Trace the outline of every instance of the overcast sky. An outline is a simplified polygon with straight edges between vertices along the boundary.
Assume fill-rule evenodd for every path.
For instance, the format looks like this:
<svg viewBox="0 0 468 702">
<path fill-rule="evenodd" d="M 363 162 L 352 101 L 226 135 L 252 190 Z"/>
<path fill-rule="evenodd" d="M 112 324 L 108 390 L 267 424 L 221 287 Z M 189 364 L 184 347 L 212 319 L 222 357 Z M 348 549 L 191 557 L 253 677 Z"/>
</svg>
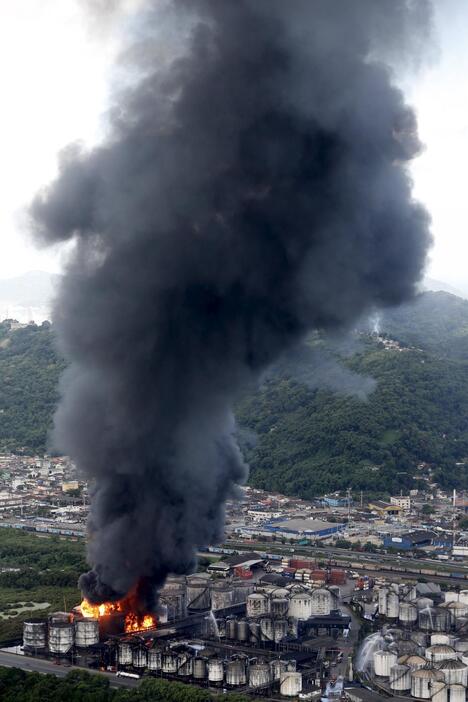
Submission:
<svg viewBox="0 0 468 702">
<path fill-rule="evenodd" d="M 66 144 L 80 139 L 92 144 L 98 139 L 102 125 L 100 116 L 105 109 L 110 80 L 110 67 L 118 45 L 117 25 L 112 26 L 106 34 L 95 32 L 86 21 L 78 0 L 17 0 L 0 4 L 0 84 L 2 88 L 2 101 L 0 141 L 0 191 L 2 195 L 0 209 L 0 277 L 8 277 L 33 269 L 60 270 L 60 253 L 38 252 L 28 239 L 20 210 L 41 185 L 51 179 L 55 173 L 57 152 Z M 466 224 L 468 220 L 468 196 L 466 192 L 468 161 L 468 43 L 466 36 L 468 5 L 467 0 L 437 0 L 436 20 L 439 48 L 437 61 L 412 78 L 408 88 L 409 98 L 417 110 L 421 137 L 426 145 L 425 151 L 413 164 L 415 195 L 425 203 L 432 215 L 435 240 L 428 275 L 468 291 Z"/>
</svg>

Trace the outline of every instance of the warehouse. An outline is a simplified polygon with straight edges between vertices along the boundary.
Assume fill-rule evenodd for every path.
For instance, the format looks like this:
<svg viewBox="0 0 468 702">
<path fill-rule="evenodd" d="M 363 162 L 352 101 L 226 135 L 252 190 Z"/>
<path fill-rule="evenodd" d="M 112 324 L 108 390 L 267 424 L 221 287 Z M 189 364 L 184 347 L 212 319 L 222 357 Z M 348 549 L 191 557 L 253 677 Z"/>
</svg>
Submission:
<svg viewBox="0 0 468 702">
<path fill-rule="evenodd" d="M 401 550 L 421 549 L 432 544 L 432 541 L 435 535 L 430 531 L 421 530 L 417 531 L 402 534 L 399 536 L 384 536 L 384 548 L 395 548 Z"/>
<path fill-rule="evenodd" d="M 265 527 L 277 536 L 283 536 L 287 538 L 295 538 L 300 539 L 304 537 L 318 539 L 330 536 L 343 530 L 346 524 L 336 523 L 304 518 L 296 518 L 280 522 L 273 522 Z"/>
</svg>

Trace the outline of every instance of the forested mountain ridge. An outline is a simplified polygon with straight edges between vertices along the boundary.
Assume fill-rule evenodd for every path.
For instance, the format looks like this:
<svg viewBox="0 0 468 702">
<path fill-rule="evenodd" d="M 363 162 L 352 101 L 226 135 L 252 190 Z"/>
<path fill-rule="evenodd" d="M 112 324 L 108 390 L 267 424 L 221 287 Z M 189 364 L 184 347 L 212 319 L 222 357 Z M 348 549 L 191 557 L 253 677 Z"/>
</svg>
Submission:
<svg viewBox="0 0 468 702">
<path fill-rule="evenodd" d="M 468 302 L 448 293 L 426 292 L 411 304 L 381 314 L 379 321 L 381 337 L 360 331 L 344 346 L 312 334 L 303 348 L 283 360 L 238 405 L 236 410 L 242 447 L 251 467 L 250 483 L 289 494 L 312 497 L 327 491 L 348 487 L 383 494 L 415 485 L 419 476 L 417 465 L 424 462 L 432 466 L 434 479 L 448 487 L 468 487 L 468 466 L 454 466 L 468 457 Z M 47 323 L 15 330 L 9 322 L 0 324 L 0 449 L 39 454 L 46 449 L 48 432 L 58 397 L 58 377 L 65 364 L 57 355 L 52 327 Z M 400 341 L 400 349 L 387 343 L 386 336 Z"/>
</svg>

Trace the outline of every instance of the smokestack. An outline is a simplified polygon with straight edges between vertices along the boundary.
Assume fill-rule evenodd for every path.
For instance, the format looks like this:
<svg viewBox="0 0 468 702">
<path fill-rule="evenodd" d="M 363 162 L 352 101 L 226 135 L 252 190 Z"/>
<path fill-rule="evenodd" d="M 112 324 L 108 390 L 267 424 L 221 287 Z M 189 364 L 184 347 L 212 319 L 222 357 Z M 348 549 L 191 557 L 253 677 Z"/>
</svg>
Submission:
<svg viewBox="0 0 468 702">
<path fill-rule="evenodd" d="M 79 582 L 90 602 L 121 598 L 136 587 L 146 607 L 168 573 L 184 573 L 194 568 L 196 548 L 222 539 L 224 503 L 247 478 L 247 470 L 234 439 L 233 403 L 258 374 L 312 329 L 345 329 L 362 313 L 409 299 L 422 273 L 429 241 L 427 212 L 413 200 L 408 164 L 419 149 L 414 115 L 381 58 L 393 55 L 409 57 L 429 31 L 429 4 L 381 0 L 235 0 L 177 0 L 148 3 L 136 24 L 138 37 L 125 53 L 133 81 L 115 97 L 107 140 L 89 152 L 72 146 L 62 155 L 58 179 L 37 196 L 31 210 L 36 232 L 49 244 L 73 239 L 75 247 L 55 306 L 54 321 L 69 367 L 61 381 L 62 398 L 55 417 L 54 445 L 71 456 L 93 485 L 87 556 L 92 569 Z"/>
</svg>

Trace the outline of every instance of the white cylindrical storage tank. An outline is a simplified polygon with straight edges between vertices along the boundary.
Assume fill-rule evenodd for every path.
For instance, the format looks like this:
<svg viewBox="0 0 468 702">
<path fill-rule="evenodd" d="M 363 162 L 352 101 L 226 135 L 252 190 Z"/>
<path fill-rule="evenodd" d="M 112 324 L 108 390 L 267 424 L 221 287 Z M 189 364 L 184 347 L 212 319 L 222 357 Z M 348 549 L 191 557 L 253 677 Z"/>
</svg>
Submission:
<svg viewBox="0 0 468 702">
<path fill-rule="evenodd" d="M 375 675 L 381 677 L 389 677 L 390 673 L 390 669 L 397 664 L 397 654 L 392 651 L 379 650 L 374 652 L 373 658 Z"/>
<path fill-rule="evenodd" d="M 132 663 L 133 667 L 138 668 L 147 668 L 147 650 L 144 645 L 138 645 L 133 647 L 132 654 Z"/>
<path fill-rule="evenodd" d="M 208 660 L 208 679 L 210 683 L 217 684 L 222 684 L 224 676 L 224 670 L 223 661 L 217 658 L 213 658 Z"/>
<path fill-rule="evenodd" d="M 118 664 L 122 666 L 132 665 L 132 647 L 130 642 L 126 641 L 121 641 L 118 646 Z"/>
<path fill-rule="evenodd" d="M 310 618 L 312 614 L 312 598 L 307 592 L 296 592 L 290 597 L 289 605 L 288 616 L 300 620 L 306 620 Z"/>
<path fill-rule="evenodd" d="M 271 673 L 269 664 L 265 662 L 260 662 L 254 664 L 250 666 L 249 673 L 249 685 L 254 688 L 261 687 L 270 683 L 271 681 Z"/>
<path fill-rule="evenodd" d="M 232 584 L 234 591 L 234 603 L 246 603 L 248 595 L 254 592 L 255 585 L 253 581 L 238 579 L 240 580 L 234 580 Z"/>
<path fill-rule="evenodd" d="M 45 620 L 31 618 L 23 622 L 23 645 L 26 650 L 34 651 L 46 648 L 47 640 L 47 625 Z"/>
<path fill-rule="evenodd" d="M 421 699 L 430 699 L 434 682 L 439 681 L 444 681 L 444 675 L 432 669 L 424 668 L 413 671 L 411 674 L 411 696 Z"/>
<path fill-rule="evenodd" d="M 302 674 L 298 672 L 291 672 L 288 671 L 281 673 L 280 682 L 280 692 L 281 696 L 288 697 L 297 697 L 301 693 L 302 689 Z"/>
<path fill-rule="evenodd" d="M 276 644 L 284 640 L 288 635 L 288 621 L 284 619 L 274 620 L 273 628 L 274 630 L 274 640 Z"/>
<path fill-rule="evenodd" d="M 226 668 L 226 672 L 225 681 L 227 685 L 233 687 L 245 685 L 247 681 L 246 667 L 246 663 L 245 659 L 241 659 L 233 659 L 228 662 Z"/>
<path fill-rule="evenodd" d="M 450 612 L 452 622 L 454 622 L 460 618 L 468 616 L 468 603 L 459 601 L 458 601 L 448 603 L 447 608 Z"/>
<path fill-rule="evenodd" d="M 466 589 L 462 590 L 461 590 L 459 594 L 459 600 L 460 602 L 468 604 L 468 590 Z"/>
<path fill-rule="evenodd" d="M 434 631 L 443 632 L 448 632 L 451 628 L 451 607 L 460 604 L 458 603 L 453 603 L 447 607 L 449 608 L 442 608 L 438 607 L 434 609 L 435 614 L 434 619 Z"/>
<path fill-rule="evenodd" d="M 188 677 L 192 675 L 193 669 L 193 657 L 189 651 L 183 651 L 179 652 L 177 666 L 178 664 L 178 675 L 182 677 Z"/>
<path fill-rule="evenodd" d="M 157 672 L 161 671 L 162 667 L 162 653 L 160 649 L 156 648 L 153 648 L 148 651 L 147 662 L 148 670 L 153 672 Z"/>
<path fill-rule="evenodd" d="M 410 666 L 397 664 L 390 669 L 389 682 L 390 688 L 395 691 L 403 691 L 410 690 L 411 686 L 411 670 Z"/>
<path fill-rule="evenodd" d="M 327 589 L 323 588 L 318 588 L 312 592 L 311 599 L 311 614 L 312 616 L 316 615 L 320 616 L 325 615 L 329 615 L 332 608 L 332 604 L 333 598 L 332 594 Z"/>
<path fill-rule="evenodd" d="M 187 608 L 193 611 L 197 611 L 210 609 L 211 605 L 211 600 L 210 583 L 209 579 L 203 578 L 199 576 L 190 576 L 187 580 Z"/>
<path fill-rule="evenodd" d="M 195 680 L 204 680 L 207 676 L 207 664 L 206 659 L 200 657 L 196 657 L 193 662 L 193 676 Z"/>
<path fill-rule="evenodd" d="M 457 654 L 453 648 L 447 645 L 443 644 L 437 644 L 427 648 L 425 653 L 427 661 L 432 664 L 436 664 L 446 660 L 453 660 L 457 658 Z"/>
<path fill-rule="evenodd" d="M 404 664 L 411 668 L 412 670 L 416 670 L 426 667 L 427 663 L 426 659 L 420 655 L 410 655 L 405 659 Z"/>
<path fill-rule="evenodd" d="M 405 602 L 401 602 L 399 608 L 399 620 L 403 625 L 410 626 L 414 624 L 417 620 L 418 616 L 418 611 L 416 606 L 412 604 Z"/>
<path fill-rule="evenodd" d="M 422 631 L 430 632 L 436 630 L 435 625 L 436 613 L 435 608 L 427 608 L 423 609 L 420 609 L 418 615 L 418 626 Z"/>
<path fill-rule="evenodd" d="M 274 616 L 283 617 L 287 616 L 289 607 L 289 600 L 286 598 L 273 597 L 271 601 L 271 614 Z"/>
<path fill-rule="evenodd" d="M 386 613 L 387 618 L 397 619 L 399 615 L 399 596 L 394 591 L 390 591 L 387 598 L 387 615 Z"/>
<path fill-rule="evenodd" d="M 277 659 L 270 662 L 271 673 L 273 681 L 277 681 L 281 679 L 281 674 L 287 670 L 287 662 L 279 659 Z"/>
<path fill-rule="evenodd" d="M 443 673 L 445 680 L 448 685 L 455 684 L 461 684 L 467 687 L 468 677 L 468 669 L 465 663 L 459 660 L 452 660 L 445 660 L 438 664 L 437 670 Z"/>
<path fill-rule="evenodd" d="M 234 589 L 230 583 L 220 582 L 214 582 L 211 588 L 211 606 L 213 611 L 224 609 L 228 608 L 234 604 Z"/>
<path fill-rule="evenodd" d="M 165 674 L 175 675 L 177 673 L 178 665 L 178 657 L 176 653 L 169 649 L 162 652 L 162 672 Z"/>
<path fill-rule="evenodd" d="M 459 593 L 458 593 L 454 591 L 448 591 L 444 593 L 444 602 L 448 603 L 452 602 L 459 601 Z"/>
<path fill-rule="evenodd" d="M 439 644 L 447 645 L 451 645 L 450 642 L 451 642 L 451 638 L 448 634 L 444 633 L 435 633 L 430 635 L 430 646 L 433 646 Z"/>
<path fill-rule="evenodd" d="M 387 588 L 383 588 L 379 590 L 378 597 L 378 611 L 381 616 L 386 616 L 387 610 L 387 604 L 388 592 L 389 592 Z"/>
<path fill-rule="evenodd" d="M 247 612 L 247 616 L 250 618 L 261 617 L 270 612 L 270 598 L 263 593 L 256 592 L 248 595 L 247 600 L 246 608 Z"/>
<path fill-rule="evenodd" d="M 456 651 L 463 654 L 468 651 L 468 639 L 464 638 L 456 638 L 454 642 L 454 647 Z"/>
<path fill-rule="evenodd" d="M 80 648 L 86 648 L 93 645 L 97 645 L 99 642 L 99 623 L 98 619 L 89 618 L 75 620 L 75 645 Z"/>
<path fill-rule="evenodd" d="M 416 605 L 419 611 L 424 609 L 431 608 L 434 606 L 433 600 L 429 599 L 431 598 L 420 597 L 415 602 Z"/>
<path fill-rule="evenodd" d="M 274 641 L 274 626 L 273 621 L 270 617 L 265 617 L 260 620 L 260 626 L 261 640 L 266 642 L 270 642 Z"/>
<path fill-rule="evenodd" d="M 443 681 L 434 681 L 432 685 L 431 696 L 431 702 L 447 702 L 448 694 L 448 688 L 447 684 Z"/>
<path fill-rule="evenodd" d="M 459 684 L 449 685 L 449 690 L 450 702 L 465 702 L 466 698 L 466 690 L 465 686 Z"/>
<path fill-rule="evenodd" d="M 59 655 L 65 655 L 70 651 L 74 643 L 74 627 L 72 623 L 66 622 L 57 622 L 49 625 L 49 634 L 48 647 L 50 652 Z"/>
</svg>

